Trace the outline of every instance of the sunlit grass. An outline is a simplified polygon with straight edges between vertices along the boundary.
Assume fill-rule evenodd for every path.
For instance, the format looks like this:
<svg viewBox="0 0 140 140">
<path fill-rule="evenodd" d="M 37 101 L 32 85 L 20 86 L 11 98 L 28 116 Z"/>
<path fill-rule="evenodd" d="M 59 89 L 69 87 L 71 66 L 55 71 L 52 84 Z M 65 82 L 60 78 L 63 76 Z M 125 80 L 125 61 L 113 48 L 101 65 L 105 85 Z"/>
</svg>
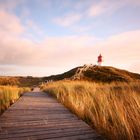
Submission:
<svg viewBox="0 0 140 140">
<path fill-rule="evenodd" d="M 21 96 L 21 94 L 30 90 L 29 88 L 20 88 L 12 86 L 0 86 L 0 114 L 3 112 L 12 104 Z"/>
<path fill-rule="evenodd" d="M 62 81 L 60 82 L 55 82 L 44 85 L 41 86 L 43 90 L 52 94 L 66 106 L 75 113 L 81 118 L 87 122 L 99 132 L 105 135 L 108 139 L 115 140 L 140 140 L 140 92 L 140 83 L 123 83 L 101 84 L 82 81 Z"/>
</svg>

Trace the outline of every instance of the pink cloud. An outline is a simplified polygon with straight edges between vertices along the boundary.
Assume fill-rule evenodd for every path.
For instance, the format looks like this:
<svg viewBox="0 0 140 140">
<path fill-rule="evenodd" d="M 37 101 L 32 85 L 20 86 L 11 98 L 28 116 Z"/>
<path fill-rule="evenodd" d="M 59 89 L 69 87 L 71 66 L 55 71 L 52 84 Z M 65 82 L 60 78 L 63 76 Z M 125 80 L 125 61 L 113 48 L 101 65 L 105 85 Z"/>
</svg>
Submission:
<svg viewBox="0 0 140 140">
<path fill-rule="evenodd" d="M 134 71 L 140 72 L 139 70 L 138 63 L 135 62 L 140 59 L 140 54 L 139 56 L 140 48 L 140 42 L 139 38 L 140 34 L 140 30 L 132 31 L 123 33 L 106 38 L 108 39 L 101 40 L 89 35 L 85 36 L 70 36 L 58 37 L 60 36 L 52 37 L 48 37 L 44 40 L 39 43 L 36 43 L 28 39 L 21 37 L 21 33 L 26 33 L 26 27 L 22 25 L 19 18 L 13 15 L 8 13 L 9 12 L 0 11 L 0 51 L 0 64 L 3 65 L 31 66 L 47 67 L 52 70 L 54 68 L 59 70 L 57 71 L 56 69 L 56 73 L 77 66 L 91 63 L 96 64 L 98 53 L 102 53 L 104 57 L 104 65 L 111 65 L 117 67 L 123 68 Z M 31 24 L 32 27 L 32 21 Z M 137 68 L 137 70 L 134 69 Z M 10 25 L 9 23 L 10 20 Z"/>
<path fill-rule="evenodd" d="M 108 14 L 108 15 L 112 14 L 120 8 L 127 4 L 128 4 L 128 0 L 123 1 L 119 0 L 111 2 L 113 1 L 109 0 L 105 0 L 107 1 L 101 0 L 103 1 L 100 1 L 96 3 L 91 4 L 91 5 L 87 11 L 87 15 L 91 17 L 100 16 L 100 15 L 104 15 Z"/>
<path fill-rule="evenodd" d="M 51 69 L 51 68 L 56 67 L 61 67 L 61 71 L 63 69 L 67 69 L 77 66 L 85 64 L 89 64 L 91 63 L 96 64 L 98 53 L 102 53 L 104 57 L 104 65 L 109 65 L 126 69 L 133 70 L 135 69 L 131 67 L 135 64 L 136 60 L 140 60 L 139 51 L 140 53 L 140 42 L 139 38 L 140 34 L 140 30 L 136 30 L 138 31 L 133 31 L 127 32 L 112 36 L 104 40 L 99 40 L 97 39 L 93 36 L 76 36 L 54 37 L 48 37 L 43 41 L 37 44 L 29 40 L 18 37 L 17 38 L 13 37 L 7 41 L 3 42 L 1 38 L 0 40 L 0 44 L 1 48 L 0 55 L 0 63 L 2 64 L 19 65 L 46 66 Z"/>
<path fill-rule="evenodd" d="M 7 34 L 11 33 L 15 34 L 19 34 L 23 32 L 24 31 L 24 27 L 21 25 L 20 21 L 19 17 L 18 19 L 15 15 L 10 14 L 7 12 L 1 10 L 0 13 L 0 31 L 4 33 L 5 31 Z"/>
</svg>

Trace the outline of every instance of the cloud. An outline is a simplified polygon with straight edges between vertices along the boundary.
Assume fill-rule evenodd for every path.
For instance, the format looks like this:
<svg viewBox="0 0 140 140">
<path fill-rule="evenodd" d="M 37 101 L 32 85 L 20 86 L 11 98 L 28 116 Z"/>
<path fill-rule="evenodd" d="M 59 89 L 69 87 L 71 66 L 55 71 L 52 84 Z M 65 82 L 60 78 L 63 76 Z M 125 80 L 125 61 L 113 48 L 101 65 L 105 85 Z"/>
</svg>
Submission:
<svg viewBox="0 0 140 140">
<path fill-rule="evenodd" d="M 54 23 L 61 26 L 67 27 L 75 24 L 81 20 L 88 18 L 98 17 L 104 15 L 111 15 L 118 11 L 120 9 L 127 6 L 140 6 L 140 2 L 137 0 L 116 0 L 102 0 L 98 1 L 92 1 L 80 2 L 78 1 L 71 3 L 70 2 L 68 3 L 71 9 L 68 13 L 63 16 L 55 17 L 53 20 Z M 64 10 L 67 6 L 68 8 L 68 5 L 62 4 L 61 6 Z M 85 8 L 86 6 L 86 10 Z"/>
<path fill-rule="evenodd" d="M 46 61 L 48 60 L 48 66 L 60 66 L 66 68 L 72 68 L 72 66 L 76 66 L 85 64 L 89 64 L 91 63 L 96 64 L 97 62 L 97 57 L 101 52 L 104 58 L 104 65 L 110 65 L 112 66 L 130 70 L 135 71 L 132 67 L 134 65 L 137 60 L 140 60 L 139 51 L 140 53 L 140 42 L 139 38 L 140 34 L 140 30 L 135 30 L 137 31 L 132 31 L 126 32 L 111 36 L 103 40 L 99 40 L 92 36 L 82 36 L 64 37 L 48 38 L 44 44 L 43 46 L 47 46 L 52 50 L 47 50 L 49 51 L 48 55 L 48 59 L 46 59 Z M 139 71 L 140 73 L 140 69 L 137 69 L 137 73 Z"/>
<path fill-rule="evenodd" d="M 37 44 L 29 40 L 17 37 L 17 38 L 14 37 L 7 41 L 8 42 L 3 42 L 1 37 L 0 42 L 1 49 L 0 54 L 0 61 L 1 65 L 11 65 L 22 66 L 43 67 L 47 67 L 47 69 L 51 69 L 51 71 L 46 71 L 50 74 L 55 74 L 59 72 L 63 72 L 67 70 L 76 66 L 82 65 L 86 63 L 88 64 L 91 63 L 96 64 L 98 53 L 102 53 L 104 60 L 104 65 L 109 65 L 135 71 L 134 66 L 137 67 L 137 72 L 140 72 L 140 70 L 137 66 L 136 61 L 140 59 L 139 53 L 140 51 L 140 46 L 139 48 L 140 43 L 139 38 L 140 34 L 140 30 L 135 31 L 127 32 L 112 36 L 108 38 L 103 40 L 99 40 L 92 36 L 73 36 L 57 37 L 59 36 L 53 37 L 48 37 L 43 41 Z"/>
<path fill-rule="evenodd" d="M 5 64 L 3 65 L 10 64 L 20 64 L 24 63 L 30 59 L 32 57 L 31 52 L 34 52 L 33 49 L 34 51 L 33 47 L 35 46 L 33 42 L 27 39 L 22 38 L 22 34 L 25 33 L 26 27 L 22 25 L 20 19 L 16 16 L 10 13 L 3 10 L 0 10 L 0 64 Z"/>
<path fill-rule="evenodd" d="M 133 71 L 140 72 L 138 65 L 140 58 L 139 54 L 140 50 L 140 42 L 139 38 L 140 34 L 140 30 L 131 31 L 122 33 L 108 37 L 105 39 L 99 39 L 92 35 L 76 35 L 54 36 L 56 37 L 47 36 L 44 40 L 37 43 L 30 39 L 22 35 L 28 34 L 28 29 L 31 28 L 35 32 L 39 34 L 41 33 L 40 27 L 36 23 L 31 20 L 29 20 L 23 25 L 20 18 L 6 10 L 0 10 L 0 63 L 2 66 L 0 67 L 1 71 L 5 70 L 1 67 L 6 65 L 15 67 L 16 66 L 24 68 L 28 67 L 30 72 L 30 66 L 32 71 L 34 70 L 33 67 L 39 67 L 39 72 L 37 68 L 35 74 L 40 73 L 43 68 L 47 67 L 46 70 L 49 73 L 55 74 L 59 72 L 63 72 L 72 68 L 76 66 L 82 65 L 86 63 L 91 63 L 96 64 L 98 54 L 102 53 L 104 60 L 104 65 L 111 65 L 113 66 L 131 70 Z M 95 11 L 90 10 L 86 13 L 71 13 L 54 19 L 54 22 L 62 26 L 67 27 L 79 22 L 83 17 L 83 15 L 89 14 L 90 16 L 99 16 L 103 14 L 109 13 L 113 8 L 108 7 L 106 3 L 97 3 L 99 4 L 90 6 L 90 8 L 94 9 Z M 82 30 L 88 30 L 91 28 L 82 28 L 80 27 L 76 29 L 82 32 Z M 118 2 L 117 8 L 120 6 Z M 43 71 L 44 75 L 46 73 Z M 91 15 L 88 12 L 90 11 Z"/>
<path fill-rule="evenodd" d="M 9 0 L 3 0 L 5 1 L 1 0 L 0 3 L 0 9 L 2 10 L 6 10 L 10 11 L 15 9 L 18 5 L 22 4 L 26 1 L 24 0 L 11 0 L 13 1 Z"/>
<path fill-rule="evenodd" d="M 97 50 L 103 54 L 104 58 L 104 65 L 110 65 L 115 67 L 119 67 L 125 69 L 132 70 L 131 68 L 134 63 L 139 60 L 140 60 L 139 51 L 140 53 L 140 39 L 139 41 L 140 30 L 136 30 L 136 31 L 125 32 L 117 35 L 114 35 L 96 44 Z M 90 52 L 93 52 L 94 50 L 95 49 L 91 48 Z M 137 69 L 137 73 L 139 71 L 140 73 L 140 69 Z M 133 71 L 135 71 L 134 68 Z"/>
<path fill-rule="evenodd" d="M 134 63 L 135 61 L 140 59 L 139 56 L 140 49 L 139 47 L 140 43 L 139 38 L 140 34 L 140 30 L 136 31 L 127 32 L 112 36 L 104 40 L 98 40 L 93 36 L 79 36 L 51 37 L 47 37 L 44 41 L 37 44 L 28 40 L 17 38 L 18 39 L 13 38 L 7 42 L 3 43 L 4 44 L 0 43 L 1 47 L 0 56 L 0 64 L 21 65 L 43 66 L 54 67 L 58 66 L 65 67 L 69 67 L 72 65 L 78 65 L 86 63 L 96 63 L 97 55 L 100 53 L 102 53 L 104 57 L 104 64 L 106 65 L 123 66 L 121 65 L 126 66 L 128 67 L 129 65 Z"/>
<path fill-rule="evenodd" d="M 43 32 L 40 28 L 35 22 L 31 20 L 27 20 L 26 23 L 26 25 L 28 29 L 33 31 L 34 32 L 40 35 L 44 34 L 43 33 Z"/>
<path fill-rule="evenodd" d="M 132 5 L 136 6 L 140 6 L 140 1 L 138 0 L 124 0 L 124 3 L 126 3 L 132 6 Z"/>
<path fill-rule="evenodd" d="M 100 3 L 96 4 L 95 4 L 91 6 L 87 12 L 88 15 L 91 16 L 97 16 L 103 13 L 105 13 L 103 12 L 107 10 L 107 9 L 106 5 L 107 7 L 107 3 L 103 2 Z"/>
<path fill-rule="evenodd" d="M 86 12 L 87 16 L 91 17 L 95 17 L 103 15 L 110 15 L 112 14 L 121 8 L 125 7 L 126 6 L 140 6 L 140 2 L 137 0 L 122 0 L 124 1 L 120 0 L 116 0 L 118 1 L 114 0 L 113 1 L 111 0 L 101 0 L 101 1 L 94 3 L 95 2 L 91 3 L 91 4 Z"/>
<path fill-rule="evenodd" d="M 115 1 L 107 0 L 106 1 L 102 0 L 103 1 L 100 1 L 96 3 L 90 4 L 92 5 L 88 7 L 90 8 L 87 10 L 87 16 L 91 17 L 95 17 L 103 15 L 109 15 L 114 13 L 115 12 L 119 9 L 128 4 L 128 0 L 124 0 L 124 1 L 119 0 Z"/>
<path fill-rule="evenodd" d="M 66 37 L 48 37 L 42 42 L 38 43 L 38 44 L 29 39 L 23 38 L 23 36 L 22 35 L 26 33 L 27 27 L 23 26 L 19 18 L 18 17 L 3 10 L 3 12 L 1 9 L 0 14 L 0 47 L 0 64 L 3 65 L 15 65 L 19 66 L 26 65 L 38 66 L 51 65 L 55 65 L 56 63 L 51 61 L 56 57 L 61 57 L 61 55 L 65 55 L 64 53 L 68 51 L 64 49 L 68 47 L 71 52 L 71 47 L 74 48 L 78 48 L 84 45 L 90 38 L 85 36 L 85 37 L 70 36 Z M 28 23 L 28 28 L 30 27 L 37 31 L 38 32 L 40 31 L 34 22 L 30 21 Z M 65 51 L 63 53 L 62 49 L 63 50 Z"/>
<path fill-rule="evenodd" d="M 28 9 L 30 8 L 28 8 L 24 6 L 23 6 L 21 10 L 21 18 L 24 19 L 25 19 L 31 15 L 31 11 Z"/>
<path fill-rule="evenodd" d="M 64 27 L 70 26 L 78 22 L 78 20 L 79 22 L 82 17 L 82 15 L 81 14 L 69 13 L 61 17 L 57 17 L 53 19 L 53 21 L 56 25 L 57 24 L 61 26 L 65 26 Z"/>
<path fill-rule="evenodd" d="M 77 23 L 83 20 L 89 20 L 93 18 L 94 17 L 109 16 L 113 14 L 122 8 L 125 8 L 131 6 L 140 6 L 140 2 L 139 2 L 136 0 L 117 0 L 102 0 L 98 1 L 89 1 L 83 2 L 85 1 L 79 2 L 80 1 L 76 2 L 67 3 L 67 5 L 63 4 L 60 6 L 62 11 L 62 9 L 64 10 L 68 5 L 69 3 L 69 8 L 71 8 L 67 14 L 53 18 L 53 23 L 64 27 L 77 26 Z"/>
<path fill-rule="evenodd" d="M 65 42 L 54 40 L 55 44 L 49 44 L 49 46 L 58 46 L 53 48 L 57 48 L 59 46 L 68 46 L 59 50 L 58 48 L 58 50 L 54 56 L 55 59 L 56 57 L 58 61 L 56 63 L 53 59 L 53 57 L 51 58 L 49 62 L 54 65 L 61 64 L 61 63 L 65 66 L 73 64 L 74 65 L 81 65 L 87 63 L 92 63 L 96 64 L 98 54 L 101 53 L 103 54 L 104 58 L 104 65 L 109 65 L 126 69 L 130 69 L 130 65 L 131 65 L 136 62 L 135 61 L 140 59 L 139 53 L 140 51 L 140 43 L 139 38 L 140 34 L 140 30 L 136 30 L 138 31 L 132 31 L 123 33 L 116 35 L 114 35 L 104 40 L 96 40 L 92 37 L 87 37 L 89 38 L 83 37 L 85 38 L 79 37 L 79 39 L 78 41 L 75 37 L 75 40 L 67 40 L 66 43 L 68 45 L 63 45 L 61 44 Z M 50 42 L 53 42 L 53 39 L 51 39 Z"/>
<path fill-rule="evenodd" d="M 80 35 L 62 36 L 51 37 L 47 36 L 46 39 L 38 43 L 26 38 L 21 35 L 26 33 L 26 25 L 23 26 L 20 20 L 17 16 L 1 10 L 0 13 L 0 32 L 0 64 L 3 65 L 29 66 L 42 66 L 40 67 L 46 66 L 51 69 L 53 67 L 61 67 L 61 69 L 67 69 L 71 68 L 75 66 L 82 65 L 86 63 L 96 63 L 97 55 L 100 53 L 102 53 L 104 57 L 104 65 L 111 65 L 124 68 L 127 68 L 134 71 L 134 67 L 136 60 L 140 59 L 139 55 L 140 49 L 140 43 L 139 38 L 140 34 L 140 30 L 126 32 L 116 35 L 111 36 L 103 40 L 102 40 L 90 35 Z M 28 21 L 28 26 L 32 27 L 33 29 L 38 31 L 38 27 L 32 21 Z M 10 25 L 9 23 L 10 20 Z"/>
<path fill-rule="evenodd" d="M 11 34 L 11 33 L 15 34 L 19 34 L 23 32 L 24 31 L 24 27 L 22 26 L 19 18 L 18 18 L 14 15 L 10 14 L 7 12 L 0 10 L 0 31 L 4 33 Z"/>
<path fill-rule="evenodd" d="M 13 15 L 8 13 L 9 12 L 0 11 L 0 31 L 1 29 L 0 36 L 0 44 L 1 48 L 0 55 L 0 64 L 5 65 L 14 65 L 21 66 L 25 65 L 38 66 L 42 66 L 55 67 L 60 66 L 64 68 L 79 65 L 86 63 L 96 63 L 97 55 L 100 53 L 102 53 L 104 57 L 104 65 L 124 66 L 130 68 L 130 64 L 132 65 L 136 60 L 140 59 L 139 55 L 140 49 L 139 45 L 140 45 L 139 37 L 140 35 L 140 30 L 126 32 L 116 35 L 111 36 L 103 40 L 102 40 L 90 35 L 82 35 L 78 36 L 76 35 L 70 36 L 66 36 L 46 37 L 46 39 L 38 43 L 36 43 L 30 39 L 26 39 L 21 36 L 26 31 L 24 26 L 21 23 L 19 18 Z M 35 25 L 31 22 L 29 22 L 31 26 Z M 11 24 L 7 24 L 9 20 Z"/>
</svg>

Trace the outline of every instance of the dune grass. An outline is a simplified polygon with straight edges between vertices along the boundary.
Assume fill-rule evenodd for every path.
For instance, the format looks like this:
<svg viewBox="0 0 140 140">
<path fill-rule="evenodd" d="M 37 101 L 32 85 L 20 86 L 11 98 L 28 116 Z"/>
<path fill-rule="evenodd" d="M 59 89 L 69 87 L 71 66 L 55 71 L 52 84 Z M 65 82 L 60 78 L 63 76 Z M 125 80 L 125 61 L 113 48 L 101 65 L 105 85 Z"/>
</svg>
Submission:
<svg viewBox="0 0 140 140">
<path fill-rule="evenodd" d="M 0 114 L 1 114 L 12 104 L 22 95 L 22 93 L 26 92 L 30 90 L 29 88 L 21 88 L 13 86 L 0 86 Z"/>
<path fill-rule="evenodd" d="M 54 82 L 40 86 L 46 92 L 48 92 L 55 96 L 60 101 L 73 112 L 77 114 L 77 115 L 88 123 L 99 132 L 105 136 L 109 139 L 114 140 L 140 140 L 140 83 L 114 83 L 110 84 L 94 83 L 83 81 L 62 81 L 58 82 Z"/>
</svg>

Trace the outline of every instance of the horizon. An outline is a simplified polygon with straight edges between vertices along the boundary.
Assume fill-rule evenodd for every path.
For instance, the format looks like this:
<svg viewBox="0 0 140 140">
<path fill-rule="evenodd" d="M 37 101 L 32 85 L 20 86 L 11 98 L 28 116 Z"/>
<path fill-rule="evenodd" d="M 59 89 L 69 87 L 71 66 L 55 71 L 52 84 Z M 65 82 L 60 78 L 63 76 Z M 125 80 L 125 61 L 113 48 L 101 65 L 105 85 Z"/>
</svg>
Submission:
<svg viewBox="0 0 140 140">
<path fill-rule="evenodd" d="M 38 76 L 34 75 L 36 76 L 28 75 L 0 75 L 0 77 L 27 77 L 40 78 L 52 76 L 58 75 L 61 74 L 60 75 L 64 73 L 68 72 L 75 68 L 84 66 L 84 65 L 95 65 L 93 64 L 86 64 L 71 68 L 60 73 L 59 73 L 47 75 Z M 104 67 L 110 67 L 115 68 L 121 70 L 125 70 L 131 73 L 133 73 L 140 74 L 140 73 L 133 72 L 128 70 L 115 67 L 109 66 L 105 66 L 96 64 L 95 66 Z"/>
<path fill-rule="evenodd" d="M 40 77 L 64 73 L 65 72 L 73 68 L 87 64 L 97 64 L 97 56 L 101 53 L 103 57 L 103 66 L 110 66 L 136 73 L 140 73 L 140 38 L 139 40 L 140 32 L 140 1 L 136 0 L 126 0 L 122 1 L 108 0 L 85 0 L 87 1 L 79 0 L 40 0 L 0 0 L 0 76 L 31 76 Z"/>
</svg>

